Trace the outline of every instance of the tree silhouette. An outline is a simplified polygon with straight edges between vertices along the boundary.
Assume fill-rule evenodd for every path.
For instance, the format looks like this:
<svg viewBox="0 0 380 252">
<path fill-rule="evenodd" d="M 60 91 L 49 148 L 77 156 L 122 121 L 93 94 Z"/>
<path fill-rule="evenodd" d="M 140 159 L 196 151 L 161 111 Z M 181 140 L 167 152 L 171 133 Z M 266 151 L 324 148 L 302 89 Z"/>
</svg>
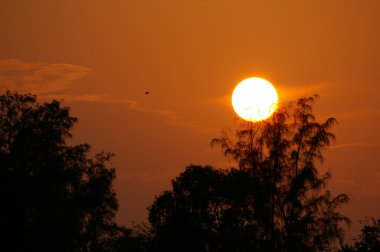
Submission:
<svg viewBox="0 0 380 252">
<path fill-rule="evenodd" d="M 115 227 L 113 234 L 109 238 L 102 243 L 104 251 L 111 252 L 120 252 L 124 251 L 131 252 L 146 252 L 150 251 L 149 244 L 150 246 L 150 231 L 148 227 L 139 225 L 140 226 L 134 226 L 132 229 L 123 227 Z"/>
<path fill-rule="evenodd" d="M 375 252 L 380 251 L 380 219 L 376 219 L 372 218 L 371 219 L 367 219 L 364 221 L 364 225 L 362 229 L 361 230 L 361 234 L 358 238 L 353 245 L 346 245 L 339 251 L 344 252 Z"/>
<path fill-rule="evenodd" d="M 172 190 L 163 192 L 155 201 L 149 209 L 149 221 L 152 226 L 154 236 L 152 246 L 152 251 L 244 251 L 247 249 L 256 247 L 255 240 L 247 239 L 254 230 L 248 223 L 251 218 L 249 209 L 245 209 L 245 202 L 249 197 L 249 191 L 250 177 L 242 172 L 234 170 L 221 170 L 215 169 L 209 166 L 199 166 L 191 165 L 172 182 Z M 239 189 L 236 184 L 240 185 Z"/>
<path fill-rule="evenodd" d="M 282 107 L 267 121 L 256 123 L 241 122 L 233 140 L 229 131 L 224 131 L 221 137 L 212 140 L 212 146 L 219 145 L 224 155 L 230 156 L 237 161 L 238 168 L 224 171 L 206 167 L 191 166 L 172 182 L 172 189 L 164 192 L 158 197 L 150 208 L 149 220 L 153 227 L 155 247 L 168 251 L 326 251 L 332 248 L 335 242 L 343 242 L 344 234 L 341 223 L 350 224 L 349 218 L 339 213 L 339 207 L 350 199 L 343 193 L 333 197 L 326 188 L 330 173 L 320 175 L 316 167 L 319 161 L 323 161 L 323 152 L 336 137 L 329 131 L 336 121 L 333 117 L 321 123 L 317 122 L 312 110 L 312 106 L 317 96 L 298 99 L 294 107 Z"/>
<path fill-rule="evenodd" d="M 89 158 L 90 145 L 86 144 L 67 146 L 66 139 L 71 137 L 70 131 L 77 119 L 69 115 L 69 108 L 61 106 L 58 101 L 40 104 L 33 95 L 22 95 L 8 91 L 0 97 L 0 191 L 2 202 L 0 210 L 0 225 L 4 231 L 0 237 L 1 245 L 14 251 L 100 251 L 103 243 L 112 233 L 115 226 L 113 218 L 118 207 L 115 193 L 112 187 L 112 183 L 115 177 L 115 170 L 108 166 L 112 153 L 97 153 L 94 158 Z"/>
<path fill-rule="evenodd" d="M 211 238 L 212 232 L 207 232 L 213 228 L 214 217 L 209 205 L 210 197 L 214 197 L 208 192 L 214 190 L 218 187 L 219 177 L 219 173 L 210 167 L 204 167 L 191 166 L 172 183 L 173 190 L 163 192 L 150 208 L 149 220 L 156 235 L 153 246 L 153 251 L 204 251 L 204 246 L 207 238 Z"/>
</svg>

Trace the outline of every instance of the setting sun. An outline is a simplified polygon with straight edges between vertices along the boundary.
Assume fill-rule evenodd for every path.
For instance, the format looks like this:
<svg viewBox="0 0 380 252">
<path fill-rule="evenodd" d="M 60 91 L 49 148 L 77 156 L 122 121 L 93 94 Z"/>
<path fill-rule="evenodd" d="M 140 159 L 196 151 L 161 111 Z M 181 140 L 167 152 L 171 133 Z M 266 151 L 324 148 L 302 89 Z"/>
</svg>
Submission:
<svg viewBox="0 0 380 252">
<path fill-rule="evenodd" d="M 127 0 L 99 1 L 0 0 L 0 192 L 1 196 L 0 223 L 4 231 L 0 237 L 0 251 L 60 251 L 113 251 L 128 250 L 149 252 L 264 251 L 360 252 L 364 249 L 380 252 L 380 238 L 372 234 L 380 228 L 380 0 L 293 1 L 227 0 L 192 1 L 164 0 Z"/>
<path fill-rule="evenodd" d="M 278 102 L 278 96 L 276 90 L 272 84 L 266 80 L 261 78 L 256 77 L 252 77 L 244 80 L 239 83 L 234 90 L 232 96 L 232 104 L 235 111 L 239 116 L 245 120 L 255 122 L 264 120 L 271 116 L 277 108 Z"/>
</svg>

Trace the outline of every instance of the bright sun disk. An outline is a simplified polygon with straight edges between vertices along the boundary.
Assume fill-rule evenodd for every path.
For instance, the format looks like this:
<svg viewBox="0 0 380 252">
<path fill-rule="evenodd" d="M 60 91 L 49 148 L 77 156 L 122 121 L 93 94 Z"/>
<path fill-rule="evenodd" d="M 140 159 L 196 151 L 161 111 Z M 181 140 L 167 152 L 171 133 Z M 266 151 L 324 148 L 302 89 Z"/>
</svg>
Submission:
<svg viewBox="0 0 380 252">
<path fill-rule="evenodd" d="M 255 122 L 264 120 L 270 117 L 274 113 L 277 108 L 278 104 L 278 96 L 276 90 L 272 84 L 268 81 L 264 79 L 256 77 L 251 77 L 253 78 L 248 78 L 240 82 L 235 88 L 232 95 L 232 104 L 235 111 L 239 116 L 245 120 Z"/>
</svg>

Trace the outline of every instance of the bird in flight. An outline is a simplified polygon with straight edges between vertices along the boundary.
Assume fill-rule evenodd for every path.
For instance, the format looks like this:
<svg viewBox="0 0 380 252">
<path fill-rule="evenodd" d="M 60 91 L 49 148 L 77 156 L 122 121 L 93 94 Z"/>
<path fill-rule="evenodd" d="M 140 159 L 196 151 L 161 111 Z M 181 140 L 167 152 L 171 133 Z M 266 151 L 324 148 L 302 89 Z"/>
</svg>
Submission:
<svg viewBox="0 0 380 252">
<path fill-rule="evenodd" d="M 149 91 L 146 91 L 145 93 L 146 95 L 149 94 Z"/>
</svg>

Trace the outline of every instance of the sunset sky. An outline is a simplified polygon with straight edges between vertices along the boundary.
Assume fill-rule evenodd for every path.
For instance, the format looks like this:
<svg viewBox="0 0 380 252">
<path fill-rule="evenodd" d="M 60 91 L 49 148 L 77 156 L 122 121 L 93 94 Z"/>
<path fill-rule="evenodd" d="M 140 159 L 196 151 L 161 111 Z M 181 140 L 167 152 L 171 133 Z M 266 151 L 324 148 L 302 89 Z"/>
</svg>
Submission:
<svg viewBox="0 0 380 252">
<path fill-rule="evenodd" d="M 190 164 L 209 164 L 223 169 L 234 164 L 220 155 L 219 149 L 210 149 L 210 140 L 220 135 L 221 129 L 232 125 L 235 116 L 231 104 L 231 95 L 236 84 L 245 78 L 253 76 L 263 77 L 272 82 L 279 92 L 280 102 L 284 103 L 302 96 L 317 93 L 321 96 L 316 105 L 316 112 L 320 121 L 332 116 L 338 119 L 340 125 L 334 129 L 338 140 L 327 152 L 321 170 L 331 169 L 333 176 L 329 187 L 334 193 L 347 192 L 353 199 L 344 211 L 354 221 L 349 234 L 357 234 L 360 227 L 358 220 L 368 216 L 380 218 L 380 0 L 254 1 L 250 0 L 89 0 L 0 0 L 0 91 L 8 89 L 37 94 L 41 100 L 59 99 L 71 108 L 72 115 L 80 119 L 74 129 L 71 144 L 86 142 L 91 143 L 94 152 L 108 150 L 116 154 L 112 164 L 117 168 L 116 189 L 120 206 L 117 217 L 118 224 L 130 226 L 131 221 L 145 221 L 148 207 L 162 190 L 169 188 L 171 180 Z"/>
</svg>

